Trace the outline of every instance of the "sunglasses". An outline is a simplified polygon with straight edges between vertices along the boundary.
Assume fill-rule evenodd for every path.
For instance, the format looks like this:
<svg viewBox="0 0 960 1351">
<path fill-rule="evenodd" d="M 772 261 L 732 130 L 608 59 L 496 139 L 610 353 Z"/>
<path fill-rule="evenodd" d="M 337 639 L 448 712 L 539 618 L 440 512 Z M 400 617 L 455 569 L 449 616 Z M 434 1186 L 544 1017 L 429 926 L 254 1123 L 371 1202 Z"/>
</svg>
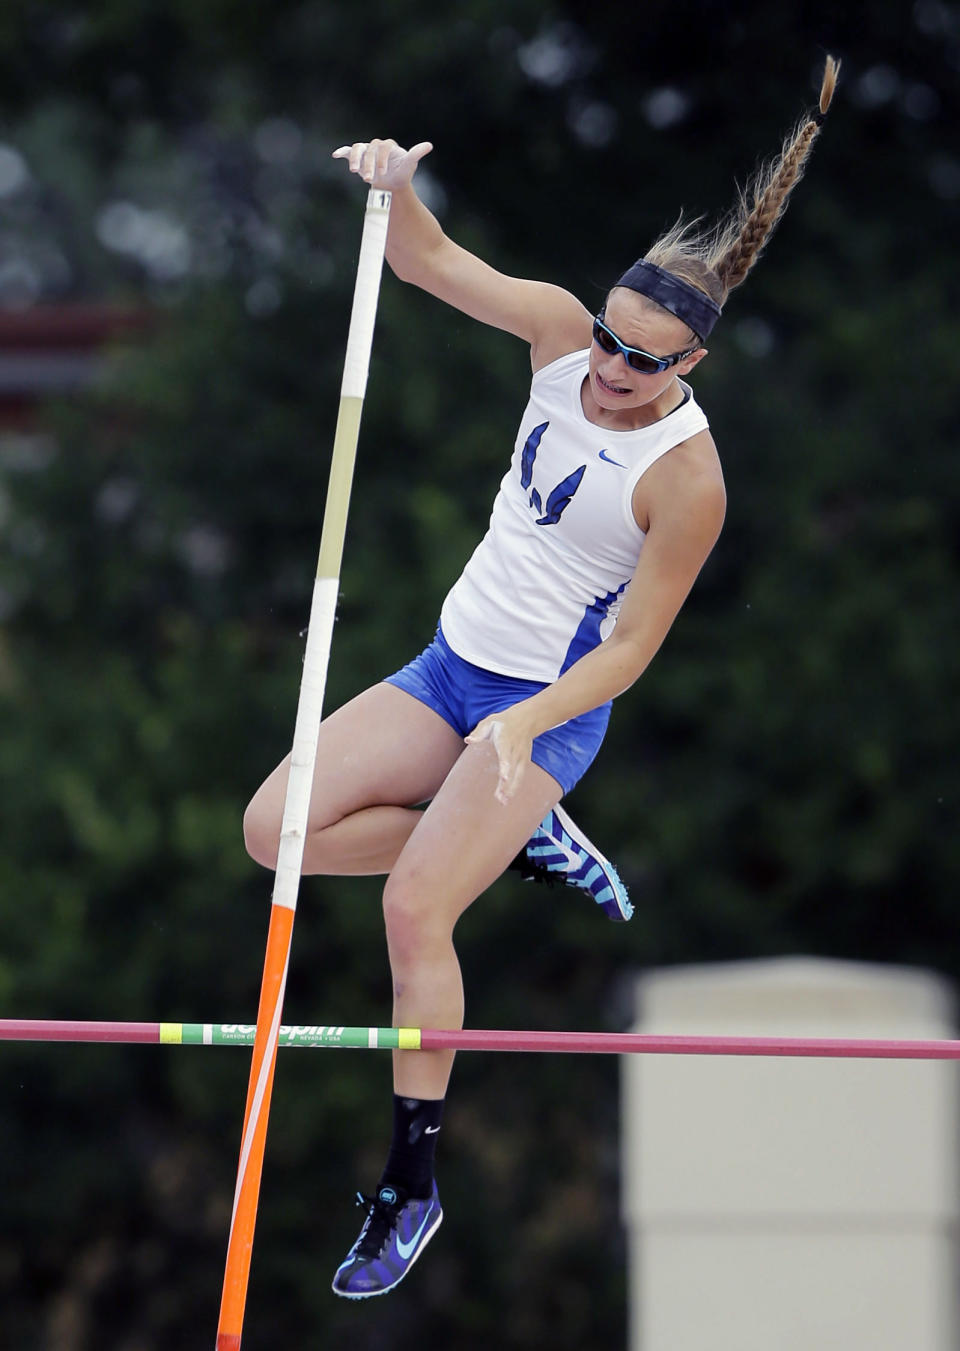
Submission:
<svg viewBox="0 0 960 1351">
<path fill-rule="evenodd" d="M 659 357 L 640 349 L 626 345 L 619 338 L 603 321 L 604 310 L 594 320 L 592 333 L 594 342 L 606 353 L 612 355 L 619 352 L 624 358 L 628 366 L 637 372 L 650 375 L 660 373 L 678 363 L 697 349 L 698 345 L 682 352 L 663 357 Z"/>
</svg>

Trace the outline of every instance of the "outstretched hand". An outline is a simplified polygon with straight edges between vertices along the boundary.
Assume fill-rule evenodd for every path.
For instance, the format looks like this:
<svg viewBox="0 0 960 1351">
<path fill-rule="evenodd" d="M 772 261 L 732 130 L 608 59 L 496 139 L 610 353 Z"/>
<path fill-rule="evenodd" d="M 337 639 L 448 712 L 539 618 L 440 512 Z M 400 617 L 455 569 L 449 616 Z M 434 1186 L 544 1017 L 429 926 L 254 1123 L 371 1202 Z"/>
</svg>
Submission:
<svg viewBox="0 0 960 1351">
<path fill-rule="evenodd" d="M 407 151 L 392 139 L 375 139 L 369 142 L 357 142 L 350 146 L 339 147 L 332 154 L 333 158 L 347 160 L 350 172 L 357 174 L 374 188 L 393 191 L 410 184 L 419 163 L 434 148 L 430 142 L 420 142 Z"/>
<path fill-rule="evenodd" d="M 516 705 L 506 710 L 490 715 L 482 720 L 465 738 L 466 744 L 475 744 L 487 740 L 491 741 L 498 758 L 498 780 L 494 795 L 501 804 L 507 805 L 516 793 L 531 757 L 532 738 Z"/>
</svg>

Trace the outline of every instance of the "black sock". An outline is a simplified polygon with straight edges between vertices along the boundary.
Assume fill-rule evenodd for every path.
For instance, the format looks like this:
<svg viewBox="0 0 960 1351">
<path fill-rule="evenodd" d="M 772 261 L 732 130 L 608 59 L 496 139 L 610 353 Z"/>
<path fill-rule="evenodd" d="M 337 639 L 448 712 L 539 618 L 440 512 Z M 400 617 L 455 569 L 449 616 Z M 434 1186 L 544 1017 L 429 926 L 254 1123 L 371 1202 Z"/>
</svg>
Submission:
<svg viewBox="0 0 960 1351">
<path fill-rule="evenodd" d="M 424 1100 L 393 1095 L 393 1135 L 390 1151 L 378 1188 L 387 1185 L 403 1189 L 410 1198 L 425 1199 L 431 1195 L 433 1180 L 433 1160 L 445 1100 Z"/>
</svg>

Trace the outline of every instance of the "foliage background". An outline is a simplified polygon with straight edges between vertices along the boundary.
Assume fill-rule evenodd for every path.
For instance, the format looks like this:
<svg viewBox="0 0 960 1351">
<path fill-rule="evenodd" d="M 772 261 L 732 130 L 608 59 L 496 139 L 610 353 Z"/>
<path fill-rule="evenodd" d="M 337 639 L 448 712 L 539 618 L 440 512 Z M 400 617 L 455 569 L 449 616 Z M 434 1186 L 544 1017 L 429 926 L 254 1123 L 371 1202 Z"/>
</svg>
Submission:
<svg viewBox="0 0 960 1351">
<path fill-rule="evenodd" d="M 763 263 L 734 299 L 696 381 L 725 461 L 731 506 L 723 538 L 657 663 L 616 710 L 606 749 L 571 808 L 617 859 L 639 905 L 627 930 L 602 925 L 575 900 L 502 880 L 459 928 L 473 1026 L 624 1028 L 632 1017 L 631 980 L 639 967 L 800 952 L 960 970 L 956 909 L 958 460 L 956 270 L 960 9 L 938 0 L 733 5 L 687 0 L 628 8 L 563 0 L 468 0 L 444 10 L 420 0 L 373 0 L 363 8 L 290 0 L 255 7 L 230 0 L 9 0 L 0 13 L 0 304 L 9 309 L 96 299 L 150 308 L 158 319 L 149 343 L 116 348 L 95 392 L 50 406 L 40 435 L 0 440 L 0 1012 L 3 1016 L 252 1021 L 259 984 L 270 880 L 244 857 L 238 824 L 249 792 L 288 748 L 362 215 L 362 193 L 328 157 L 334 145 L 380 133 L 437 144 L 422 183 L 448 231 L 503 269 L 563 283 L 589 303 L 677 212 L 716 214 L 814 96 L 825 51 L 844 58 L 843 85 L 809 171 Z M 463 1056 L 456 1072 L 440 1163 L 448 1223 L 415 1282 L 371 1308 L 338 1307 L 327 1281 L 356 1230 L 349 1189 L 375 1180 L 388 1123 L 387 1066 L 375 1057 L 284 1056 L 279 1069 L 245 1335 L 249 1348 L 315 1342 L 399 1351 L 413 1345 L 587 1348 L 624 1344 L 626 1298 L 618 1205 L 616 1065 L 610 1060 Z M 0 1339 L 16 1351 L 138 1351 L 213 1340 L 248 1063 L 242 1052 L 6 1045 L 0 1055 Z M 385 278 L 364 423 L 329 690 L 332 705 L 394 668 L 428 639 L 442 595 L 481 532 L 527 390 L 525 351 Z M 375 883 L 310 879 L 304 884 L 285 1019 L 291 1022 L 387 1022 L 389 994 Z"/>
</svg>

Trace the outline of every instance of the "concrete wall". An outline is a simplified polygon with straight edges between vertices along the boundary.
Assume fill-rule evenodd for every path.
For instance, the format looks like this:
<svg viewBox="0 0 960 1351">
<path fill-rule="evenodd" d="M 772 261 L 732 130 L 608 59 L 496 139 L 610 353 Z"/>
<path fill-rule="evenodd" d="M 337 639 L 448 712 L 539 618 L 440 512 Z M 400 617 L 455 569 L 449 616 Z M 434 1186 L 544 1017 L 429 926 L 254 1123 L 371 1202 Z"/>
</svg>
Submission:
<svg viewBox="0 0 960 1351">
<path fill-rule="evenodd" d="M 630 1351 L 936 1351 L 958 1351 L 956 1312 L 958 1177 L 957 1064 L 937 1062 L 660 1057 L 624 1056 L 624 1209 L 630 1237 Z M 924 972 L 839 962 L 795 959 L 663 970 L 639 978 L 637 1030 L 648 1033 L 933 1038 L 955 1036 L 951 996 L 941 980 Z"/>
</svg>

